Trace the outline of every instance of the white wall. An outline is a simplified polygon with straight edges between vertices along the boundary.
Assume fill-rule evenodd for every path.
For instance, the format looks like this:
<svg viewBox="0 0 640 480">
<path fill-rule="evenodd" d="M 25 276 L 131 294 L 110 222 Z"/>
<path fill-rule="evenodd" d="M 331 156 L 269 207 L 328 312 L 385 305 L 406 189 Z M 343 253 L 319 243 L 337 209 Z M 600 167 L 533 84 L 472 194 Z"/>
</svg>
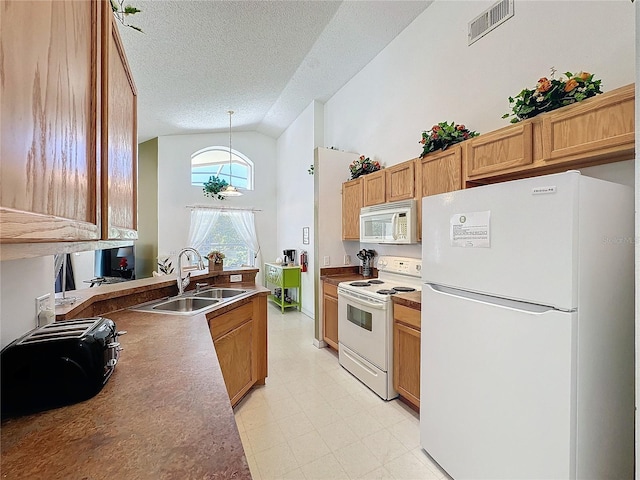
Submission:
<svg viewBox="0 0 640 480">
<path fill-rule="evenodd" d="M 37 326 L 37 320 L 35 308 L 35 298 L 50 292 L 50 307 L 54 308 L 55 295 L 54 290 L 54 269 L 53 256 L 46 256 L 29 259 L 0 262 L 0 348 L 3 348 L 12 341 Z"/>
<path fill-rule="evenodd" d="M 158 248 L 158 138 L 139 144 L 138 157 L 138 239 L 135 243 L 135 274 L 137 278 L 151 277 L 154 270 L 158 270 L 157 264 Z"/>
<path fill-rule="evenodd" d="M 277 253 L 271 260 L 282 256 L 282 249 L 295 249 L 299 260 L 300 250 L 306 250 L 309 255 L 309 263 L 307 272 L 302 273 L 302 311 L 310 317 L 314 317 L 315 289 L 314 271 L 316 259 L 313 254 L 314 250 L 314 177 L 308 173 L 309 167 L 314 164 L 314 147 L 317 139 L 316 130 L 323 125 L 316 121 L 318 115 L 322 115 L 322 104 L 313 101 L 296 119 L 280 137 L 277 142 L 278 159 L 277 176 Z M 310 227 L 309 245 L 302 244 L 302 227 Z"/>
<path fill-rule="evenodd" d="M 257 233 L 261 247 L 262 259 L 275 258 L 277 252 L 276 245 L 276 140 L 259 133 L 251 132 L 232 132 L 232 148 L 242 153 L 254 162 L 255 186 L 254 191 L 245 191 L 243 196 L 220 200 L 204 196 L 202 187 L 191 186 L 190 171 L 191 154 L 210 146 L 219 145 L 228 147 L 229 143 L 228 134 L 211 134 L 163 136 L 158 138 L 158 255 L 175 255 L 181 249 L 187 246 L 190 218 L 190 212 L 186 205 L 203 204 L 215 206 L 252 207 L 262 210 L 255 213 Z"/>
<path fill-rule="evenodd" d="M 325 144 L 349 151 L 361 152 L 389 166 L 418 156 L 421 151 L 418 141 L 422 131 L 441 121 L 463 123 L 480 133 L 492 131 L 509 123 L 500 117 L 509 111 L 508 97 L 527 87 L 532 88 L 540 77 L 548 75 L 552 65 L 560 72 L 585 70 L 596 74 L 605 92 L 635 81 L 633 4 L 627 0 L 575 1 L 515 1 L 515 16 L 471 46 L 467 46 L 467 23 L 494 1 L 438 1 L 429 7 L 373 60 L 325 104 Z"/>
</svg>

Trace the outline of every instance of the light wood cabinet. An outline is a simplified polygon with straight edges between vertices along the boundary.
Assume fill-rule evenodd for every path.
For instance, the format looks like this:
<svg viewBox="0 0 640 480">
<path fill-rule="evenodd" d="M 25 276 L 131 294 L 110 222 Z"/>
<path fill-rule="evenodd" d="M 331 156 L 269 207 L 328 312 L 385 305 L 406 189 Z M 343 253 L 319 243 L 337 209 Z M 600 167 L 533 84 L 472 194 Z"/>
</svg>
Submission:
<svg viewBox="0 0 640 480">
<path fill-rule="evenodd" d="M 99 185 L 97 174 L 99 157 L 97 153 L 99 108 L 98 95 L 99 21 L 101 4 L 96 1 L 79 2 L 54 0 L 3 2 L 0 19 L 1 71 L 0 111 L 2 128 L 0 135 L 0 177 L 2 184 L 0 191 L 0 242 L 33 242 L 94 240 L 100 238 L 100 220 L 98 212 Z"/>
<path fill-rule="evenodd" d="M 38 242 L 40 250 L 50 254 L 60 250 L 56 242 L 82 242 L 112 239 L 129 240 L 137 238 L 136 171 L 137 157 L 136 92 L 109 3 L 103 0 L 76 1 L 70 0 L 15 1 L 3 4 L 0 20 L 0 42 L 3 46 L 0 106 L 2 129 L 0 135 L 0 181 L 0 243 L 28 244 Z M 29 257 L 29 247 L 24 245 L 23 256 Z M 20 252 L 13 248 L 12 257 L 20 257 Z M 42 249 L 42 245 L 50 245 L 50 251 Z"/>
<path fill-rule="evenodd" d="M 465 184 L 470 186 L 552 173 L 630 159 L 635 156 L 635 85 L 632 84 L 591 98 L 482 135 L 465 142 Z"/>
<path fill-rule="evenodd" d="M 363 206 L 367 206 L 376 205 L 388 202 L 400 201 L 414 198 L 415 194 L 415 163 L 411 160 L 363 176 L 363 185 L 364 199 Z"/>
<path fill-rule="evenodd" d="M 343 183 L 342 188 L 342 240 L 359 240 L 360 236 L 359 228 L 359 221 L 360 211 L 363 206 L 363 190 L 362 177 Z"/>
<path fill-rule="evenodd" d="M 335 350 L 338 351 L 338 305 L 337 286 L 324 281 L 323 284 L 323 338 L 326 343 Z"/>
<path fill-rule="evenodd" d="M 635 116 L 635 90 L 633 84 L 547 114 L 542 118 L 544 160 L 548 163 L 558 162 L 585 161 L 603 159 L 632 158 L 634 154 Z"/>
<path fill-rule="evenodd" d="M 415 188 L 417 199 L 417 239 L 421 241 L 422 223 L 422 198 L 427 196 L 449 192 L 461 189 L 462 183 L 463 147 L 461 143 L 450 147 L 443 151 L 433 152 L 424 157 L 415 159 L 416 168 L 415 183 Z"/>
<path fill-rule="evenodd" d="M 392 202 L 413 199 L 415 195 L 415 162 L 411 160 L 389 167 L 385 169 L 386 185 L 386 202 Z"/>
<path fill-rule="evenodd" d="M 264 384 L 267 373 L 267 355 L 266 296 L 256 297 L 250 302 L 217 316 L 212 313 L 207 315 L 211 334 L 227 390 L 232 406 L 236 405 L 254 384 Z"/>
<path fill-rule="evenodd" d="M 137 239 L 137 125 L 136 121 L 137 93 L 117 27 L 116 20 L 106 11 L 104 17 L 104 30 L 109 33 L 103 36 L 102 79 L 103 102 L 102 107 L 103 116 L 102 127 L 102 204 L 103 218 L 102 239 Z M 108 1 L 103 6 L 109 10 Z"/>
<path fill-rule="evenodd" d="M 370 206 L 385 203 L 386 199 L 386 170 L 382 168 L 382 170 L 362 176 L 364 200 L 363 206 Z"/>
<path fill-rule="evenodd" d="M 533 123 L 535 119 L 532 119 L 482 135 L 466 142 L 467 176 L 470 179 L 481 177 L 502 172 L 515 167 L 524 167 L 533 165 Z M 536 121 L 537 126 L 541 123 Z"/>
<path fill-rule="evenodd" d="M 393 360 L 394 364 L 393 371 L 393 382 L 394 388 L 402 397 L 419 410 L 420 404 L 420 341 L 421 337 L 420 326 L 421 311 L 395 303 L 394 308 L 394 318 L 393 329 L 394 339 Z"/>
</svg>

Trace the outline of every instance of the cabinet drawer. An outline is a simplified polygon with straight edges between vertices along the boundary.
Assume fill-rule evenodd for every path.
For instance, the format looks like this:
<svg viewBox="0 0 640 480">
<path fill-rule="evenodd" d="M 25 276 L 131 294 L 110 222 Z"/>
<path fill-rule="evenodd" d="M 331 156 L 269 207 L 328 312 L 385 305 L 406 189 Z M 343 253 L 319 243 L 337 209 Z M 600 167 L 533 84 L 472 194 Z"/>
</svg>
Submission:
<svg viewBox="0 0 640 480">
<path fill-rule="evenodd" d="M 246 322 L 252 319 L 253 311 L 253 303 L 247 303 L 224 314 L 208 319 L 210 327 L 211 334 L 214 341 Z"/>
<path fill-rule="evenodd" d="M 323 286 L 323 290 L 325 295 L 337 298 L 337 286 L 324 281 Z"/>
<path fill-rule="evenodd" d="M 420 331 L 421 325 L 421 311 L 398 304 L 395 304 L 393 308 L 394 321 L 401 323 L 416 329 Z"/>
</svg>

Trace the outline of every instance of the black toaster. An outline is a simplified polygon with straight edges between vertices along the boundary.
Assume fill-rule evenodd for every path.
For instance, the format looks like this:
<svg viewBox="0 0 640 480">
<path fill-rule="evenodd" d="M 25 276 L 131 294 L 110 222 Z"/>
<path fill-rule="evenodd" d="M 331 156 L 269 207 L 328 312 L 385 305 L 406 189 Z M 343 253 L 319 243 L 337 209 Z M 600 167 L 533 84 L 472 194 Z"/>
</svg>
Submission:
<svg viewBox="0 0 640 480">
<path fill-rule="evenodd" d="M 0 352 L 1 388 L 0 392 L 1 402 L 0 413 L 3 419 L 50 409 L 79 402 L 91 398 L 101 390 L 111 376 L 119 357 L 120 347 L 118 336 L 127 332 L 117 332 L 115 323 L 108 318 L 96 317 L 56 322 L 42 326 L 28 332 L 8 345 Z"/>
</svg>

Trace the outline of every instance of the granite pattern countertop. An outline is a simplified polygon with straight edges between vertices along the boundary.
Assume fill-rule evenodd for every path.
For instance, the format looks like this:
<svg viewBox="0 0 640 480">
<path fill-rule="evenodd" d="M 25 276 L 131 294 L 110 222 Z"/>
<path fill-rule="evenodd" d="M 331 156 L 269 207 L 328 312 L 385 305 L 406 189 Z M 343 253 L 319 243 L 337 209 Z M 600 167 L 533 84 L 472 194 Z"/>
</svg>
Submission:
<svg viewBox="0 0 640 480">
<path fill-rule="evenodd" d="M 113 374 L 101 392 L 91 399 L 77 404 L 32 415 L 4 421 L 1 427 L 1 478 L 55 479 L 98 479 L 107 478 L 138 479 L 251 479 L 250 473 L 205 315 L 181 316 L 123 310 L 104 315 L 116 322 L 118 330 L 127 330 L 127 334 L 119 338 L 124 349 Z M 256 285 L 256 294 L 265 294 L 264 289 Z"/>
<path fill-rule="evenodd" d="M 414 309 L 421 310 L 421 292 L 417 291 L 416 292 L 412 292 L 393 295 L 391 296 L 394 304 L 398 304 L 406 306 Z"/>
</svg>

